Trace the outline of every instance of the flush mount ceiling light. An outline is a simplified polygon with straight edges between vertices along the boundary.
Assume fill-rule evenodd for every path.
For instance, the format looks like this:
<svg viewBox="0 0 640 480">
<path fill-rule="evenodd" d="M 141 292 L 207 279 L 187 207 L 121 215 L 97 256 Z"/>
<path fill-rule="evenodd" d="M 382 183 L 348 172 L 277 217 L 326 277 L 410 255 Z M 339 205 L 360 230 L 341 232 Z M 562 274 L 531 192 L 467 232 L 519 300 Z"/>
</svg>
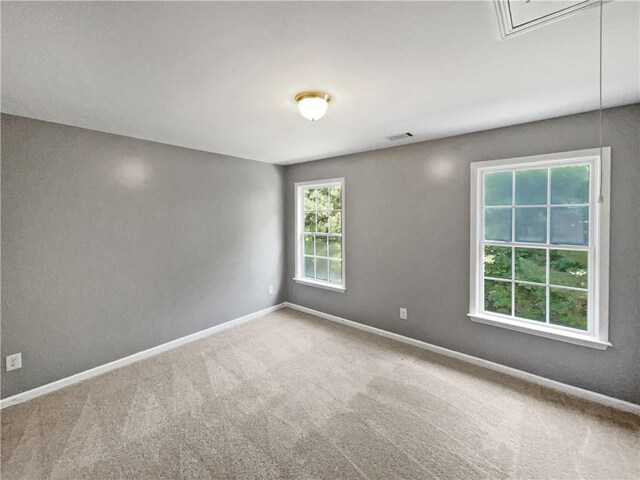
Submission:
<svg viewBox="0 0 640 480">
<path fill-rule="evenodd" d="M 313 122 L 323 117 L 328 109 L 328 105 L 332 99 L 328 93 L 316 91 L 306 91 L 299 93 L 295 96 L 295 100 L 298 105 L 299 111 L 303 117 Z"/>
</svg>

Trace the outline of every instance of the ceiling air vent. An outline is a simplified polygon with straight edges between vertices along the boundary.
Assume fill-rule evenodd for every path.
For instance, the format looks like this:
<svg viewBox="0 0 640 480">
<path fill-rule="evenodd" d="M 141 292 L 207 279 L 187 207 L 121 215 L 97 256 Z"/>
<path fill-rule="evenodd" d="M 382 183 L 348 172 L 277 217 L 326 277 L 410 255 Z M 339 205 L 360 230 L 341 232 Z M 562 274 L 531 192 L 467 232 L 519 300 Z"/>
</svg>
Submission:
<svg viewBox="0 0 640 480">
<path fill-rule="evenodd" d="M 406 133 L 402 133 L 393 135 L 386 137 L 389 141 L 395 141 L 407 138 L 413 137 L 413 134 L 408 132 L 404 132 Z"/>
</svg>

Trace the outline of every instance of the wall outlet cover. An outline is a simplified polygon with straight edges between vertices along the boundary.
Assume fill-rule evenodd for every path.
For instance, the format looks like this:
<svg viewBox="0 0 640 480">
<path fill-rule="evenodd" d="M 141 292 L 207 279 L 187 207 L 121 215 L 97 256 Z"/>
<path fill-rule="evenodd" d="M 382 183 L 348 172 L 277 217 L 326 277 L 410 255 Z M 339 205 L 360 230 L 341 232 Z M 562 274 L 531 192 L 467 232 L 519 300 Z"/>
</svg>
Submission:
<svg viewBox="0 0 640 480">
<path fill-rule="evenodd" d="M 407 313 L 407 309 L 405 308 L 400 308 L 400 319 L 406 320 L 408 318 Z"/>
<path fill-rule="evenodd" d="M 268 288 L 268 294 L 271 295 L 274 293 L 274 287 L 273 285 L 269 285 Z"/>
<path fill-rule="evenodd" d="M 6 371 L 10 371 L 14 370 L 19 369 L 22 367 L 21 353 L 15 353 L 17 354 L 10 355 L 6 357 Z"/>
</svg>

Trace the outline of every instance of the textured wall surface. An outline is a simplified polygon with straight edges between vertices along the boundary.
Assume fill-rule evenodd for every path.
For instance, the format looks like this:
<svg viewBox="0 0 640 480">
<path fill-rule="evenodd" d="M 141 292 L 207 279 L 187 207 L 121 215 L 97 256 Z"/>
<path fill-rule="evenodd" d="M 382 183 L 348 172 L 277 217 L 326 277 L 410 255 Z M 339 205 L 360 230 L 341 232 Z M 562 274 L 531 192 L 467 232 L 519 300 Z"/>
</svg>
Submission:
<svg viewBox="0 0 640 480">
<path fill-rule="evenodd" d="M 614 346 L 606 352 L 471 322 L 467 317 L 469 290 L 469 162 L 591 148 L 598 146 L 599 124 L 597 112 L 576 115 L 405 146 L 290 166 L 286 170 L 287 273 L 289 301 L 312 308 L 622 399 L 640 403 L 640 217 L 640 105 L 633 105 L 604 111 L 604 144 L 612 147 L 610 293 L 610 339 Z M 294 283 L 294 242 L 293 203 L 294 182 L 345 177 L 346 209 L 347 292 L 338 293 Z M 399 320 L 398 308 L 408 307 L 409 320 Z"/>
<path fill-rule="evenodd" d="M 2 115 L 2 356 L 22 351 L 23 369 L 2 373 L 2 397 L 6 397 L 256 311 L 283 301 L 283 167 L 17 117 Z M 275 285 L 275 295 L 267 295 L 267 285 Z"/>
</svg>

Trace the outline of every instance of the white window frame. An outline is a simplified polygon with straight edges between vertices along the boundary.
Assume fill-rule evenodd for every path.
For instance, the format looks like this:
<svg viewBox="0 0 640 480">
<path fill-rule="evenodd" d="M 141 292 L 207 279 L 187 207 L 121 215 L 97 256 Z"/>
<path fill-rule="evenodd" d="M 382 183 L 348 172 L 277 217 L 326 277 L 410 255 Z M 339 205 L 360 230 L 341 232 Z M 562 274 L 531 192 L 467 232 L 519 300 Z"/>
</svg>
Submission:
<svg viewBox="0 0 640 480">
<path fill-rule="evenodd" d="M 345 182 L 344 178 L 333 178 L 324 180 L 301 182 L 294 183 L 295 207 L 295 276 L 293 280 L 299 284 L 316 287 L 328 290 L 342 293 L 346 291 L 346 264 L 345 231 L 346 198 L 345 191 Z M 342 206 L 341 223 L 342 247 L 341 251 L 342 257 L 342 270 L 341 283 L 339 284 L 332 282 L 305 278 L 304 271 L 304 190 L 308 188 L 327 188 L 340 186 L 342 194 Z"/>
<path fill-rule="evenodd" d="M 469 316 L 472 321 L 602 350 L 612 346 L 608 339 L 609 261 L 610 170 L 611 147 L 598 148 L 508 159 L 477 162 L 471 163 L 471 173 L 470 198 L 471 202 L 470 243 L 470 297 Z M 583 333 L 575 329 L 547 324 L 495 313 L 484 311 L 483 252 L 483 232 L 484 226 L 483 203 L 483 174 L 487 172 L 542 167 L 564 166 L 573 164 L 589 164 L 589 232 L 588 259 L 589 270 L 588 287 L 588 331 Z M 537 247 L 542 246 L 536 243 L 516 242 L 513 237 L 510 242 L 489 242 L 494 245 Z"/>
</svg>

